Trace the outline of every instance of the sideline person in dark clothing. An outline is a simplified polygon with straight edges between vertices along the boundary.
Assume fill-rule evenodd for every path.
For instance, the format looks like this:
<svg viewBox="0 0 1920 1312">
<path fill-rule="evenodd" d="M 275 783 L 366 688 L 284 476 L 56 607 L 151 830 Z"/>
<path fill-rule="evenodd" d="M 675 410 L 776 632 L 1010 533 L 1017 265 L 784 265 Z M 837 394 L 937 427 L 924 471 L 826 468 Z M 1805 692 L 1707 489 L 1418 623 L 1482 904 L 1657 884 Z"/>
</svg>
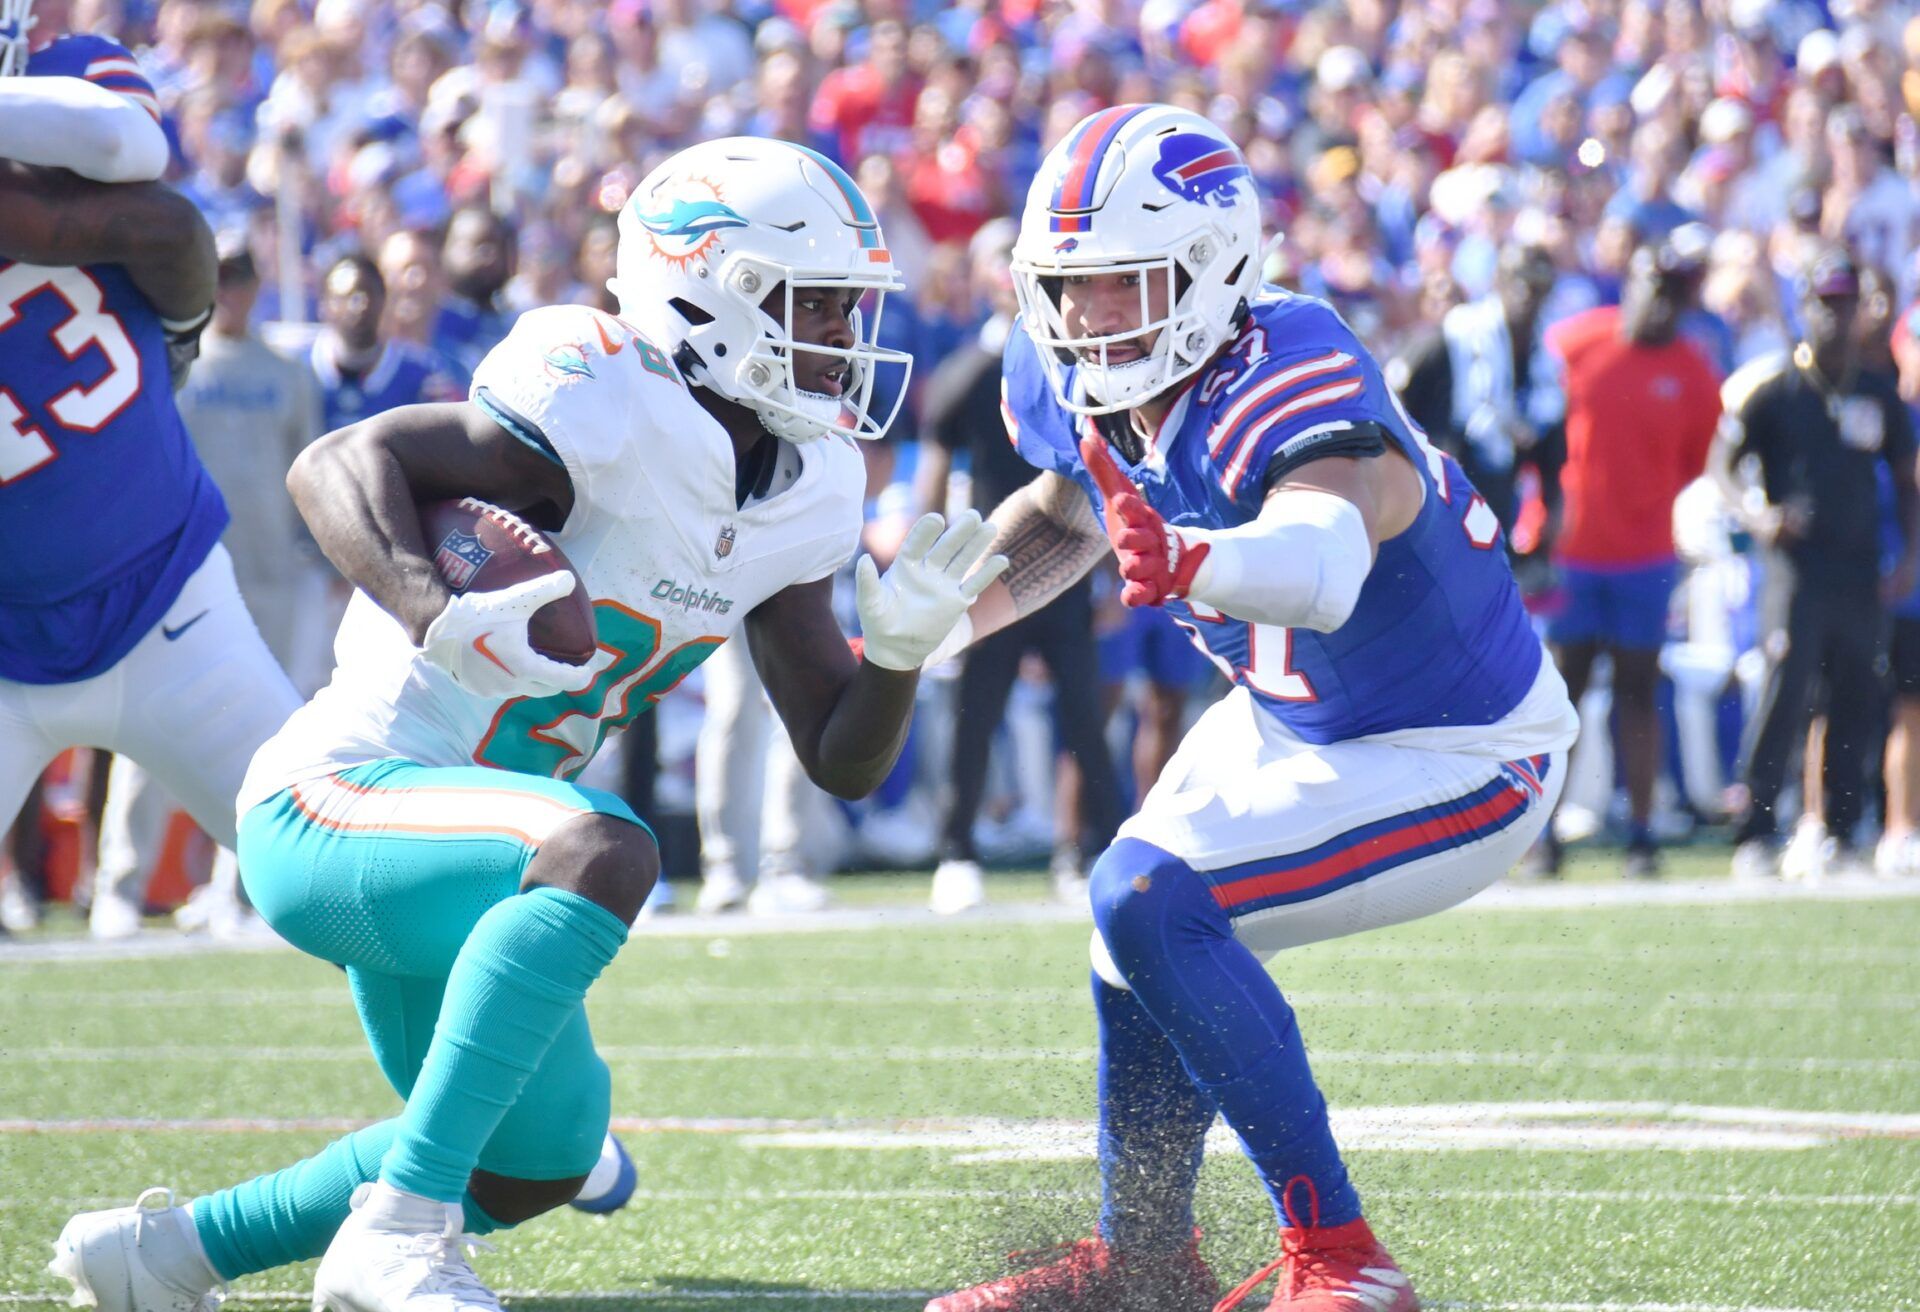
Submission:
<svg viewBox="0 0 1920 1312">
<path fill-rule="evenodd" d="M 1516 512 L 1516 475 L 1545 433 L 1559 422 L 1564 411 L 1559 386 L 1543 354 L 1539 316 L 1558 275 L 1551 256 L 1543 248 L 1515 243 L 1501 250 L 1493 294 L 1447 312 L 1439 329 L 1420 342 L 1389 373 L 1409 413 L 1440 448 L 1455 456 L 1503 526 L 1512 529 Z"/>
<path fill-rule="evenodd" d="M 1106 742 L 1090 582 L 1084 578 L 1046 607 L 970 647 L 963 656 L 953 737 L 949 788 L 943 809 L 941 843 L 931 898 L 934 911 L 953 914 L 977 905 L 985 898 L 972 835 L 984 788 L 991 745 L 1023 658 L 1031 651 L 1043 657 L 1054 683 L 1058 725 L 1063 744 L 1081 769 L 1079 843 L 1055 854 L 1056 889 L 1062 898 L 1084 900 L 1084 869 L 1109 845 L 1123 816 L 1120 790 Z M 928 385 L 920 461 L 916 482 L 922 509 L 944 509 L 954 453 L 969 452 L 972 504 L 985 514 L 1031 480 L 1032 470 L 1010 444 L 1001 412 L 1001 352 L 1017 309 L 1009 269 L 1015 228 L 1002 219 L 982 227 L 971 246 L 975 290 L 991 303 L 993 313 L 977 338 L 944 361 Z"/>
<path fill-rule="evenodd" d="M 1710 457 L 1710 469 L 1761 552 L 1760 623 L 1768 673 L 1741 755 L 1742 809 L 1736 834 L 1735 873 L 1749 878 L 1775 872 L 1776 804 L 1794 754 L 1804 741 L 1816 680 L 1825 679 L 1828 717 L 1824 769 L 1827 822 L 1834 837 L 1844 844 L 1863 811 L 1867 754 L 1874 743 L 1883 692 L 1879 663 L 1885 618 L 1884 596 L 1904 596 L 1914 585 L 1920 496 L 1914 487 L 1915 445 L 1911 420 L 1890 373 L 1863 368 L 1854 326 L 1860 291 L 1859 273 L 1847 252 L 1831 247 L 1816 256 L 1800 283 L 1801 341 L 1789 356 L 1755 361 L 1727 381 L 1723 424 Z M 1906 548 L 1889 576 L 1882 580 L 1876 508 L 1876 466 L 1886 463 Z"/>
</svg>

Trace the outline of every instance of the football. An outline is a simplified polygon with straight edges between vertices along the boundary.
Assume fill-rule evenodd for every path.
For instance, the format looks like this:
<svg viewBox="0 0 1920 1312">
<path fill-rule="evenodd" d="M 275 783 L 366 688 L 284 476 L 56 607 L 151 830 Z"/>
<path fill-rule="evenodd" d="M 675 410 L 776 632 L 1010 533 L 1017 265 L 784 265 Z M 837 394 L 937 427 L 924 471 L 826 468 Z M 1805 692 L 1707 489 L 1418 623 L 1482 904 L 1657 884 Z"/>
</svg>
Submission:
<svg viewBox="0 0 1920 1312">
<path fill-rule="evenodd" d="M 554 572 L 574 569 L 563 553 L 546 535 L 511 512 L 473 497 L 423 504 L 419 508 L 426 543 L 437 572 L 455 593 L 494 591 Z M 573 665 L 586 664 L 596 650 L 596 627 L 591 601 L 575 570 L 576 584 L 571 593 L 538 609 L 528 623 L 532 648 L 549 658 Z"/>
</svg>

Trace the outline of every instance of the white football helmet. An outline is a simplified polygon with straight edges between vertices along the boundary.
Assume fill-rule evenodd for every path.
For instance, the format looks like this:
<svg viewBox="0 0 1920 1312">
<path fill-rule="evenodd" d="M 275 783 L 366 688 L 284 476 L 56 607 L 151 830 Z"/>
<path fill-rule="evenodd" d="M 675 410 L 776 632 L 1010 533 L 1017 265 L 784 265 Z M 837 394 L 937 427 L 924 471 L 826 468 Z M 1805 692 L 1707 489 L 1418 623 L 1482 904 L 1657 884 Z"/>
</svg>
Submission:
<svg viewBox="0 0 1920 1312">
<path fill-rule="evenodd" d="M 0 0 L 0 77 L 24 75 L 29 54 L 29 36 L 34 23 L 32 12 L 34 0 Z"/>
<path fill-rule="evenodd" d="M 677 153 L 642 181 L 619 213 L 615 277 L 609 281 L 624 318 L 668 353 L 692 381 L 757 412 L 768 430 L 788 441 L 803 442 L 829 434 L 873 439 L 884 435 L 903 397 L 911 356 L 876 344 L 884 294 L 904 289 L 871 206 L 852 179 L 826 156 L 805 147 L 771 139 L 736 137 L 707 142 Z M 795 342 L 790 335 L 796 288 L 821 287 L 868 298 L 869 311 L 854 310 L 850 318 L 854 341 L 847 347 Z M 844 358 L 848 368 L 840 397 L 798 388 L 792 362 L 795 351 Z M 871 411 L 875 365 L 899 364 L 902 380 L 885 415 Z M 761 307 L 771 293 L 784 286 L 785 313 L 777 317 Z"/>
<path fill-rule="evenodd" d="M 1239 148 L 1206 118 L 1166 105 L 1122 105 L 1084 118 L 1045 158 L 1030 189 L 1012 259 L 1024 326 L 1041 354 L 1059 402 L 1078 414 L 1109 414 L 1136 406 L 1196 372 L 1231 338 L 1259 284 L 1261 231 L 1259 205 L 1250 171 Z M 1058 307 L 1061 280 L 1070 276 L 1140 273 L 1140 327 L 1103 336 L 1072 335 Z M 1144 357 L 1109 364 L 1108 348 L 1150 333 L 1158 334 Z M 1156 273 L 1170 289 L 1166 314 L 1150 317 L 1149 294 Z"/>
</svg>

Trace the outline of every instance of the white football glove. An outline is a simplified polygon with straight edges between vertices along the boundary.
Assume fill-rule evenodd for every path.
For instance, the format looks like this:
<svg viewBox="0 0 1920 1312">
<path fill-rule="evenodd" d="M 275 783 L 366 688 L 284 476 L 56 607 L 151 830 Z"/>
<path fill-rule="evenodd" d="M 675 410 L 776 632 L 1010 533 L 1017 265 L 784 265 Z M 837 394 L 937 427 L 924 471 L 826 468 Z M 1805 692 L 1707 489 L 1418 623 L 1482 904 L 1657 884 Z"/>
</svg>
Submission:
<svg viewBox="0 0 1920 1312">
<path fill-rule="evenodd" d="M 427 629 L 421 649 L 428 660 L 448 674 L 466 692 L 488 699 L 536 698 L 583 690 L 595 679 L 589 664 L 577 666 L 557 661 L 532 649 L 527 623 L 538 609 L 571 593 L 577 583 L 572 573 L 564 571 L 530 579 L 503 589 L 455 595 Z"/>
<path fill-rule="evenodd" d="M 863 556 L 856 567 L 856 604 L 862 628 L 865 659 L 896 672 L 918 669 L 964 617 L 973 600 L 1008 567 L 1007 557 L 998 554 L 982 561 L 996 534 L 995 525 L 983 522 L 977 511 L 967 510 L 948 526 L 941 515 L 932 512 L 922 517 L 907 534 L 891 567 L 881 577 L 871 556 Z"/>
</svg>

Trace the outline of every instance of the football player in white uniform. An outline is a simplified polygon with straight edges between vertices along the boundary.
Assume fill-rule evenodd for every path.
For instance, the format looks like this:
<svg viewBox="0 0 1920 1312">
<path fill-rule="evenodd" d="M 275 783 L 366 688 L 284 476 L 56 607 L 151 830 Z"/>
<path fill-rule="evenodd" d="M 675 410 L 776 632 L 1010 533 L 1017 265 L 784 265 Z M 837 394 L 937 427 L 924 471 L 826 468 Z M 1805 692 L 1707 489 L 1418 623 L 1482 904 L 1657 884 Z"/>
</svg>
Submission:
<svg viewBox="0 0 1920 1312">
<path fill-rule="evenodd" d="M 107 1312 L 193 1307 L 226 1279 L 321 1254 L 313 1306 L 343 1312 L 498 1309 L 463 1257 L 461 1236 L 513 1225 L 572 1200 L 599 1156 L 609 1116 L 609 1077 L 588 1033 L 583 994 L 619 949 L 659 869 L 652 833 L 617 797 L 569 783 L 603 739 L 673 687 L 744 623 L 757 669 L 812 779 L 842 797 L 864 796 L 886 776 L 904 742 L 919 666 L 1005 562 L 983 559 L 993 533 L 977 516 L 923 518 L 884 577 L 864 558 L 856 576 L 865 655 L 851 650 L 830 609 L 831 574 L 854 553 L 862 519 L 864 464 L 852 438 L 879 436 L 892 416 L 868 410 L 876 364 L 907 359 L 874 344 L 881 299 L 901 286 L 873 211 L 847 174 L 816 151 L 780 142 L 737 137 L 685 150 L 644 180 L 621 212 L 615 316 L 577 306 L 530 311 L 479 366 L 467 403 L 407 407 L 330 434 L 302 457 L 289 482 L 322 548 L 359 590 L 338 635 L 334 680 L 257 754 L 240 797 L 244 878 L 259 912 L 295 946 L 345 967 L 380 1068 L 407 1103 L 400 1116 L 342 1138 L 307 1160 L 177 1208 L 157 1189 L 131 1208 L 73 1218 L 54 1264 Z M 490 592 L 454 595 L 438 573 L 415 505 L 468 494 L 499 504 L 550 530 L 594 601 L 599 651 L 584 668 L 555 662 L 532 649 L 527 618 L 575 584 L 564 572 Z"/>
</svg>

